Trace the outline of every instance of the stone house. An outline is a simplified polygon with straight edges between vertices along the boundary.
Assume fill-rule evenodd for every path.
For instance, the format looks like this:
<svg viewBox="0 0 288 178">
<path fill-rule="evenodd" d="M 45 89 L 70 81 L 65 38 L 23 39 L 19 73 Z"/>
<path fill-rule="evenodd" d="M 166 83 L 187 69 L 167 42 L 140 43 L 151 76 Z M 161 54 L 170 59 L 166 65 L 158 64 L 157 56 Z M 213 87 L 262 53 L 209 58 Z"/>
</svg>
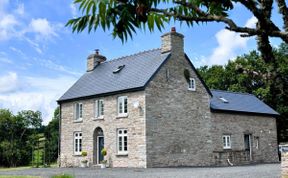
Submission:
<svg viewBox="0 0 288 178">
<path fill-rule="evenodd" d="M 207 166 L 236 165 L 254 163 L 269 163 L 278 161 L 277 145 L 276 118 L 278 113 L 251 94 L 230 92 L 226 91 L 210 90 L 198 74 L 195 68 L 184 51 L 184 36 L 173 30 L 161 36 L 162 43 L 161 48 L 142 52 L 112 60 L 108 60 L 97 52 L 89 56 L 87 60 L 87 71 L 58 101 L 61 110 L 60 131 L 60 159 L 61 167 L 78 166 L 83 158 L 81 156 L 81 151 L 87 151 L 90 164 L 99 164 L 101 160 L 106 159 L 111 167 L 140 167 Z M 101 148 L 106 148 L 107 154 L 104 159 L 101 153 Z"/>
</svg>

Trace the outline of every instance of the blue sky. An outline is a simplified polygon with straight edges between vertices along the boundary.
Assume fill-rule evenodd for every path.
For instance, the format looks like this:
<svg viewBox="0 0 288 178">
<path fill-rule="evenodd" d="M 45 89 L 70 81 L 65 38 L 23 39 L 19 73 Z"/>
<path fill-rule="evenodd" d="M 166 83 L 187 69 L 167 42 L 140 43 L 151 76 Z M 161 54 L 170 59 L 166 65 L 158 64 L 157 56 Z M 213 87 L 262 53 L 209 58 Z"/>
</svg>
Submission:
<svg viewBox="0 0 288 178">
<path fill-rule="evenodd" d="M 224 64 L 230 59 L 256 48 L 255 38 L 242 38 L 237 34 L 223 29 L 224 25 L 217 23 L 212 23 L 200 25 L 196 25 L 191 28 L 172 23 L 167 25 L 165 31 L 161 32 L 156 30 L 154 33 L 139 31 L 134 37 L 123 44 L 119 39 L 113 39 L 110 32 L 104 32 L 100 29 L 93 33 L 89 34 L 85 32 L 78 34 L 73 34 L 70 29 L 65 27 L 65 23 L 71 18 L 79 15 L 77 9 L 70 0 L 63 1 L 55 0 L 0 0 L 0 108 L 7 108 L 15 112 L 26 109 L 39 110 L 43 113 L 43 120 L 46 125 L 52 117 L 53 112 L 57 105 L 56 100 L 86 71 L 86 59 L 88 55 L 92 53 L 94 49 L 100 49 L 100 53 L 106 56 L 108 60 L 150 49 L 160 47 L 160 37 L 162 33 L 169 31 L 172 26 L 175 26 L 178 32 L 185 35 L 185 51 L 188 55 L 196 67 L 203 65 Z M 237 23 L 248 26 L 254 26 L 256 21 L 254 17 L 242 7 L 236 3 L 236 10 L 230 13 Z M 273 46 L 277 46 L 280 42 L 279 40 L 271 39 Z M 278 23 L 279 16 L 275 15 L 272 17 Z"/>
</svg>

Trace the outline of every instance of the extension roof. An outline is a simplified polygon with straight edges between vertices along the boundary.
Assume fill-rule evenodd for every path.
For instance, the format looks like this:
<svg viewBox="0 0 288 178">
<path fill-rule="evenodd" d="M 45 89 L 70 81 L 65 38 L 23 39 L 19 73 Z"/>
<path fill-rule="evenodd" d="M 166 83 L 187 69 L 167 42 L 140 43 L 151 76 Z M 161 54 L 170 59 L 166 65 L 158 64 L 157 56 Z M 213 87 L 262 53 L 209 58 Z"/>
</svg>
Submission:
<svg viewBox="0 0 288 178">
<path fill-rule="evenodd" d="M 255 96 L 251 94 L 245 93 L 233 92 L 217 90 L 211 90 L 213 96 L 210 101 L 210 107 L 212 111 L 236 112 L 241 113 L 251 114 L 270 115 L 275 116 L 279 115 L 277 112 L 260 100 Z"/>
</svg>

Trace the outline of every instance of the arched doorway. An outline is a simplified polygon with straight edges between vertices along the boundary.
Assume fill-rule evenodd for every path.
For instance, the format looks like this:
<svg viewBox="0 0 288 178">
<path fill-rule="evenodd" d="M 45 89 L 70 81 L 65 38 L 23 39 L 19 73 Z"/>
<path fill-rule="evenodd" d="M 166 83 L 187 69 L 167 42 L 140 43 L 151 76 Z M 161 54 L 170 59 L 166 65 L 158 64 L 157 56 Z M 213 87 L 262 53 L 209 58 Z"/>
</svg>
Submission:
<svg viewBox="0 0 288 178">
<path fill-rule="evenodd" d="M 94 149 L 93 147 L 93 163 L 96 164 L 100 164 L 100 163 L 104 158 L 102 154 L 101 155 L 101 151 L 104 147 L 104 136 L 102 128 L 98 127 L 94 130 L 93 140 L 94 144 L 93 145 Z"/>
</svg>

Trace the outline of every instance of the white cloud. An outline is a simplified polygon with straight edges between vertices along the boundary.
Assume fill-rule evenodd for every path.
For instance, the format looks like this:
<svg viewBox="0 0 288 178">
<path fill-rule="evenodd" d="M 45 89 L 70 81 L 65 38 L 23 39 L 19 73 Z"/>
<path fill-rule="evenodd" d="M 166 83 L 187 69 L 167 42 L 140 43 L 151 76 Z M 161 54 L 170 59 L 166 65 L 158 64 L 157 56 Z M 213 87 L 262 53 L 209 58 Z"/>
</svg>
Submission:
<svg viewBox="0 0 288 178">
<path fill-rule="evenodd" d="M 0 77 L 0 93 L 4 93 L 11 92 L 15 91 L 18 87 L 19 85 L 18 77 L 16 73 L 14 72 L 9 72 L 9 73 L 5 75 Z"/>
<path fill-rule="evenodd" d="M 207 64 L 212 65 L 216 64 L 221 65 L 226 64 L 229 59 L 234 59 L 236 55 L 236 50 L 242 49 L 246 49 L 247 43 L 250 38 L 245 38 L 241 37 L 239 33 L 234 32 L 224 29 L 219 31 L 218 31 L 215 36 L 218 43 L 218 46 L 214 49 L 212 54 L 208 57 Z M 254 16 L 247 20 L 247 21 L 245 25 L 247 27 L 251 27 L 249 28 L 255 27 L 255 25 L 257 21 L 257 20 Z"/>
<path fill-rule="evenodd" d="M 7 14 L 9 15 L 4 15 L 0 16 L 0 41 L 3 40 L 7 40 L 14 36 L 16 36 L 15 30 L 15 26 L 18 25 L 18 21 L 16 19 L 13 15 Z"/>
<path fill-rule="evenodd" d="M 77 76 L 81 75 L 80 74 L 80 73 L 73 71 L 70 69 L 68 69 L 62 65 L 58 64 L 57 64 L 51 60 L 49 59 L 34 58 L 34 59 L 39 65 L 44 67 L 50 69 L 61 72 L 72 75 Z"/>
<path fill-rule="evenodd" d="M 3 84 L 4 87 L 10 86 L 11 81 L 18 81 L 20 80 L 24 82 L 17 86 L 13 88 L 14 92 L 7 93 L 3 93 L 0 91 L 0 108 L 6 108 L 10 109 L 15 113 L 22 110 L 34 110 L 34 111 L 38 110 L 42 112 L 43 122 L 44 124 L 48 124 L 48 122 L 52 119 L 54 110 L 57 106 L 56 100 L 76 81 L 76 77 L 66 76 L 62 76 L 54 78 L 38 77 L 17 77 L 17 74 L 14 72 L 10 72 L 8 75 L 0 76 L 0 90 Z M 2 84 L 1 79 L 9 80 L 10 83 Z M 10 90 L 11 89 L 6 89 L 7 91 Z"/>
<path fill-rule="evenodd" d="M 70 8 L 72 16 L 75 17 L 77 16 L 77 9 L 75 4 L 73 2 L 71 5 L 70 3 Z"/>
<path fill-rule="evenodd" d="M 37 19 L 32 19 L 29 26 L 30 26 L 29 30 L 30 30 L 45 38 L 49 38 L 55 36 L 53 37 L 57 36 L 57 35 L 54 28 L 51 26 L 50 22 L 46 19 L 39 18 Z"/>
<path fill-rule="evenodd" d="M 17 6 L 17 9 L 16 7 L 15 13 L 20 15 L 24 15 L 25 11 L 25 8 L 23 3 L 19 3 Z"/>
<path fill-rule="evenodd" d="M 5 57 L 0 57 L 0 63 L 3 62 L 1 63 L 5 63 L 12 64 L 13 62 L 13 61 Z"/>
</svg>

